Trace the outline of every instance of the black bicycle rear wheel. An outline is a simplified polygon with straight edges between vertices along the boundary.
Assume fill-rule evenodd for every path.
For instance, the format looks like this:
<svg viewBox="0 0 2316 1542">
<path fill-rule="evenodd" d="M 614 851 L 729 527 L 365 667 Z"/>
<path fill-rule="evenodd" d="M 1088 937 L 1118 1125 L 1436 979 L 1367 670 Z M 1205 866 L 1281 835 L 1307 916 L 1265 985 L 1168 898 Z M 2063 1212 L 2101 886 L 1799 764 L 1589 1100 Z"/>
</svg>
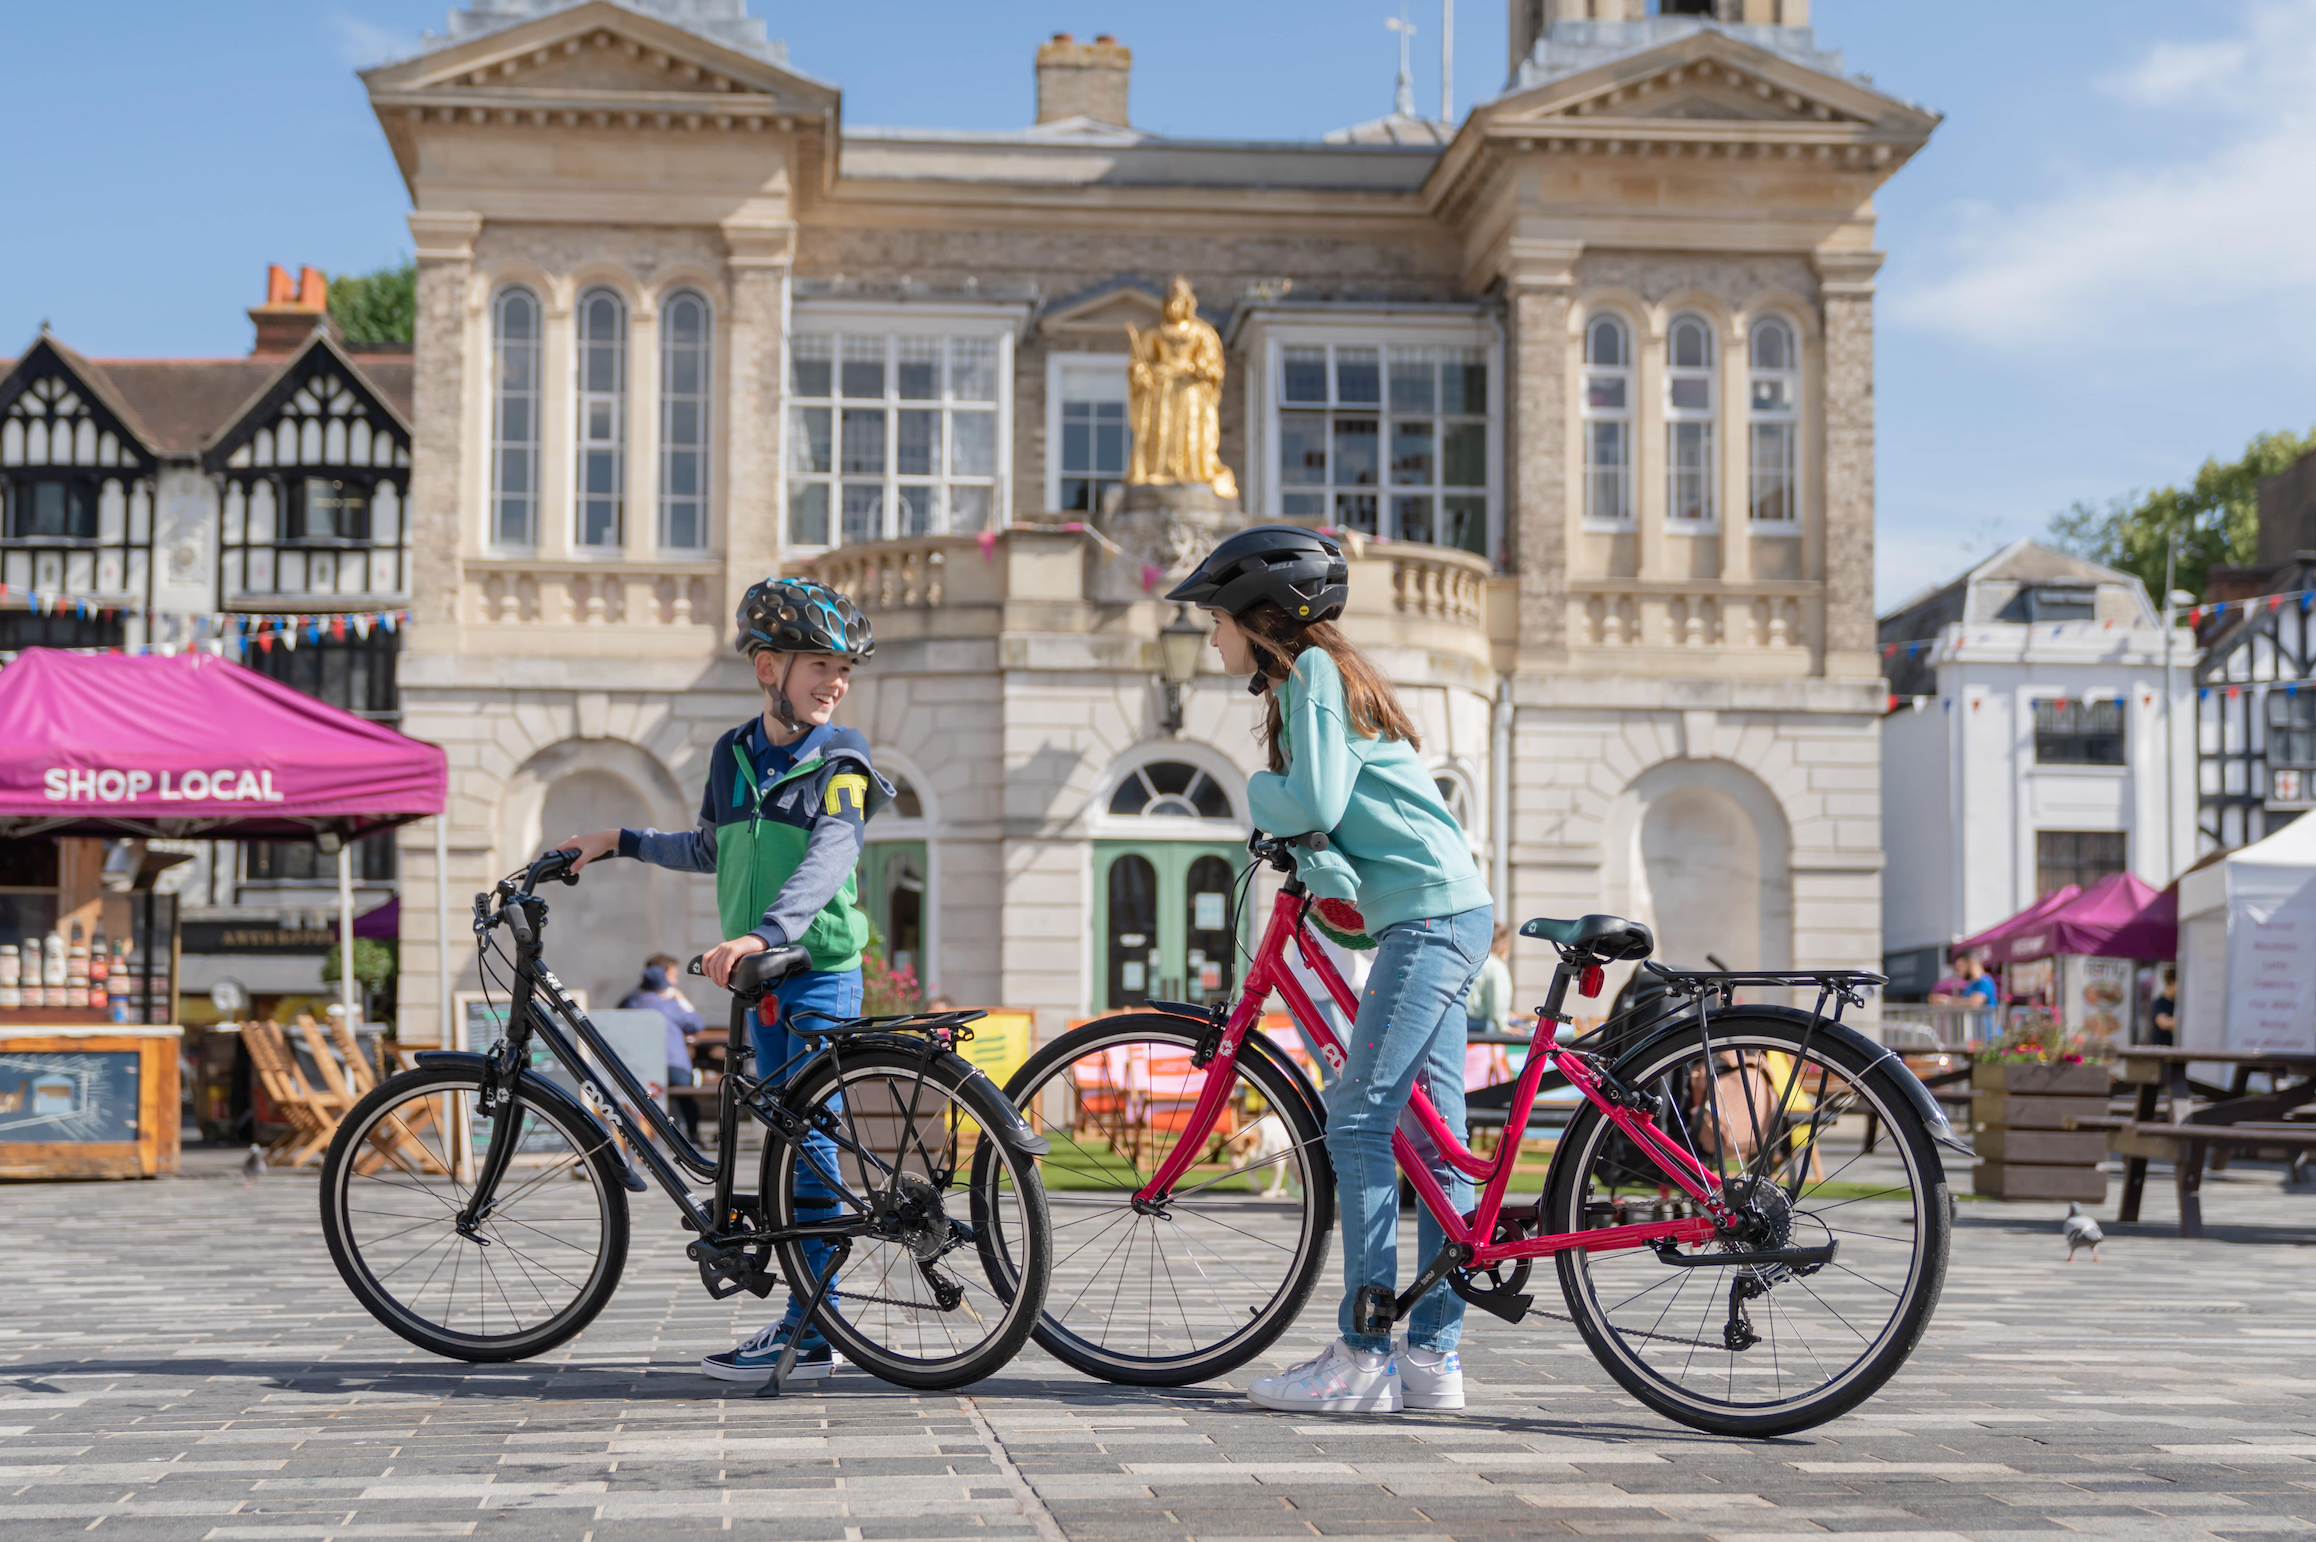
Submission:
<svg viewBox="0 0 2316 1542">
<path fill-rule="evenodd" d="M 1556 1255 L 1563 1295 L 1587 1345 L 1618 1384 L 1664 1417 L 1709 1432 L 1761 1438 L 1811 1428 L 1854 1408 L 1892 1378 L 1918 1344 L 1939 1299 L 1951 1241 L 1951 1200 L 1938 1150 L 1890 1060 L 1813 1029 L 1804 1015 L 1773 1008 L 1739 1007 L 1712 1016 L 1712 1067 L 1696 1034 L 1683 1033 L 1636 1050 L 1614 1067 L 1620 1081 L 1654 1095 L 1661 1125 L 1721 1178 L 1724 1195 L 1753 1211 L 1746 1235 L 1681 1250 L 1729 1255 L 1836 1245 L 1830 1264 L 1675 1268 L 1647 1248 Z M 1545 1231 L 1564 1232 L 1664 1218 L 1694 1208 L 1660 1173 L 1634 1174 L 1630 1142 L 1589 1103 L 1572 1120 L 1557 1149 L 1542 1208 Z M 1869 1114 L 1893 1137 L 1871 1154 L 1862 1149 Z"/>
<path fill-rule="evenodd" d="M 762 1183 L 775 1229 L 820 1223 L 845 1233 L 847 1252 L 819 1321 L 828 1338 L 853 1364 L 897 1385 L 943 1390 L 981 1380 L 1006 1365 L 1027 1341 L 1046 1297 L 1053 1242 L 1046 1198 L 1035 1161 L 993 1133 L 1020 1124 L 996 1088 L 957 1055 L 937 1054 L 928 1067 L 913 1046 L 855 1045 L 805 1067 L 787 1089 L 783 1106 L 802 1119 L 825 1111 L 824 1133 L 833 1146 L 812 1154 L 783 1139 L 767 1139 Z M 808 1296 L 828 1256 L 821 1247 L 790 1239 L 776 1244 L 782 1270 L 798 1297 Z M 1000 1234 L 1015 1268 L 1001 1273 L 981 1266 L 984 1237 Z"/>
<path fill-rule="evenodd" d="M 629 1217 L 621 1170 L 602 1131 L 552 1104 L 520 1104 L 517 1153 L 482 1220 L 469 1232 L 459 1231 L 456 1218 L 471 1196 L 454 1141 L 487 1142 L 493 1121 L 480 1113 L 481 1076 L 468 1066 L 431 1066 L 391 1077 L 357 1103 L 340 1124 L 322 1168 L 320 1198 L 324 1239 L 348 1289 L 381 1324 L 430 1353 L 473 1362 L 512 1361 L 536 1355 L 572 1339 L 594 1319 L 619 1285 L 628 1249 Z"/>
</svg>

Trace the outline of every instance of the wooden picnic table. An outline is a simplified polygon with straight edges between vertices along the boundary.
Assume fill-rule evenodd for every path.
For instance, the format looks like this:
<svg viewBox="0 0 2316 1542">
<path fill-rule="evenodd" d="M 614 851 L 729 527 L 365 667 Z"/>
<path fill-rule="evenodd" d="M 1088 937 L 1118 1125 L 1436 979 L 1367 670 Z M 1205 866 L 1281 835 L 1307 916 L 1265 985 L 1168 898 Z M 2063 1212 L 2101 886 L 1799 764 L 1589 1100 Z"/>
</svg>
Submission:
<svg viewBox="0 0 2316 1542">
<path fill-rule="evenodd" d="M 2200 1183 L 2208 1154 L 2236 1149 L 2316 1147 L 2316 1125 L 2285 1123 L 2290 1112 L 2316 1102 L 2316 1053 L 2213 1050 L 2174 1046 L 2134 1045 L 2120 1050 L 2115 1082 L 2137 1088 L 2132 1117 L 2108 1133 L 2110 1150 L 2126 1158 L 2126 1178 L 2117 1220 L 2137 1222 L 2149 1160 L 2172 1159 L 2178 1188 L 2181 1237 L 2201 1236 Z M 2233 1068 L 2231 1095 L 2194 1109 L 2189 1064 L 2216 1064 Z M 2249 1075 L 2262 1071 L 2299 1080 L 2263 1094 L 2246 1091 Z M 2204 1135 L 2207 1129 L 2239 1125 L 2241 1131 Z"/>
</svg>

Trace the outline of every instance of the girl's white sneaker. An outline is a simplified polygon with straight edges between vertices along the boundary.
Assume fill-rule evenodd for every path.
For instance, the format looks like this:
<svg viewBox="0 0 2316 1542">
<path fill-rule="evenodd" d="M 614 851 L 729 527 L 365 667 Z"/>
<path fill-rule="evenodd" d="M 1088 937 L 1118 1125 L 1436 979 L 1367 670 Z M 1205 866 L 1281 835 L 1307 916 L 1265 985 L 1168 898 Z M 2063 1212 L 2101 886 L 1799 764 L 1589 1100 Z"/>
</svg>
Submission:
<svg viewBox="0 0 2316 1542">
<path fill-rule="evenodd" d="M 1465 1395 L 1459 1355 L 1455 1350 L 1435 1351 L 1412 1348 L 1404 1338 L 1396 1342 L 1393 1358 L 1405 1410 L 1457 1411 L 1465 1408 Z"/>
<path fill-rule="evenodd" d="M 1389 1353 L 1354 1350 L 1338 1337 L 1318 1356 L 1278 1375 L 1254 1379 L 1248 1397 L 1257 1405 L 1276 1410 L 1304 1413 L 1382 1413 L 1402 1410 L 1402 1386 Z"/>
</svg>

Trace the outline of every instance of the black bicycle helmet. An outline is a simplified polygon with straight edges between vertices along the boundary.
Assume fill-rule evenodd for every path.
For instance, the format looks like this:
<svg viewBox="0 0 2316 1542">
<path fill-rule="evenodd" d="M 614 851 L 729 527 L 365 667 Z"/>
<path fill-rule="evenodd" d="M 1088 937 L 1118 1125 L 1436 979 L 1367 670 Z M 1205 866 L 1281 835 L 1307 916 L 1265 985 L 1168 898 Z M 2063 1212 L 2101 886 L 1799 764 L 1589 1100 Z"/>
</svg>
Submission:
<svg viewBox="0 0 2316 1542">
<path fill-rule="evenodd" d="M 1348 600 L 1348 567 L 1338 544 L 1298 525 L 1264 525 L 1244 530 L 1219 543 L 1188 578 L 1169 592 L 1166 599 L 1218 610 L 1236 619 L 1264 600 L 1276 603 L 1290 617 L 1301 624 L 1330 620 L 1341 614 Z"/>
<path fill-rule="evenodd" d="M 827 653 L 866 663 L 874 656 L 874 638 L 869 621 L 843 593 L 808 579 L 771 577 L 750 586 L 737 610 L 737 650 L 748 657 L 765 650 L 787 653 Z"/>
</svg>

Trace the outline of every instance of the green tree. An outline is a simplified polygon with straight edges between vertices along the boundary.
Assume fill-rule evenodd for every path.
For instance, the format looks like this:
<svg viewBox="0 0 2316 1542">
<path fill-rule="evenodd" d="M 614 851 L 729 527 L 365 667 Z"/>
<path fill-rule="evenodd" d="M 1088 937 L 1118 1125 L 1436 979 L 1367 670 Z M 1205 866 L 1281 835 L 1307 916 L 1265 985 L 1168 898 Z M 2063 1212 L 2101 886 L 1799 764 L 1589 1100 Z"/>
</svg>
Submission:
<svg viewBox="0 0 2316 1542">
<path fill-rule="evenodd" d="M 398 970 L 397 951 L 394 945 L 373 939 L 357 938 L 354 944 L 355 977 L 358 982 L 373 991 L 378 990 Z M 322 981 L 335 984 L 339 979 L 339 947 L 333 943 L 325 955 L 321 971 Z"/>
<path fill-rule="evenodd" d="M 408 343 L 414 340 L 416 267 L 413 259 L 395 267 L 383 268 L 367 274 L 339 276 L 328 284 L 328 309 L 342 334 L 351 343 Z"/>
<path fill-rule="evenodd" d="M 2162 599 L 2168 543 L 2177 536 L 2176 588 L 2200 595 L 2214 566 L 2250 564 L 2257 554 L 2257 490 L 2260 480 L 2283 471 L 2316 445 L 2316 428 L 2304 436 L 2282 431 L 2255 435 L 2240 458 L 2227 463 L 2207 459 L 2188 487 L 2168 487 L 2118 498 L 2101 507 L 2080 500 L 2050 521 L 2048 536 L 2060 549 L 2138 575 L 2159 605 Z"/>
</svg>

